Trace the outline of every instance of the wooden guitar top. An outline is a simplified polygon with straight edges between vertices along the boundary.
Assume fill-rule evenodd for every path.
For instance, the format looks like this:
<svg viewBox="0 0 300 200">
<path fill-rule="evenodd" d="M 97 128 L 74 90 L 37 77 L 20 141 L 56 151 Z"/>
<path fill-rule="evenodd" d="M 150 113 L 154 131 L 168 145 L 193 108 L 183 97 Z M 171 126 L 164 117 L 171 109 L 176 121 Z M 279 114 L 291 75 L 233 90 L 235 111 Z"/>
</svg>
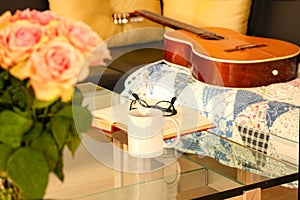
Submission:
<svg viewBox="0 0 300 200">
<path fill-rule="evenodd" d="M 240 63 L 251 63 L 266 62 L 278 60 L 286 59 L 294 57 L 298 55 L 300 51 L 298 46 L 288 42 L 275 39 L 266 38 L 250 36 L 243 35 L 229 29 L 223 28 L 206 28 L 204 29 L 215 33 L 224 37 L 223 39 L 210 39 L 202 38 L 198 35 L 195 34 L 188 31 L 182 30 L 170 31 L 165 34 L 165 39 L 185 43 L 191 45 L 192 51 L 199 56 L 210 60 L 219 62 Z"/>
</svg>

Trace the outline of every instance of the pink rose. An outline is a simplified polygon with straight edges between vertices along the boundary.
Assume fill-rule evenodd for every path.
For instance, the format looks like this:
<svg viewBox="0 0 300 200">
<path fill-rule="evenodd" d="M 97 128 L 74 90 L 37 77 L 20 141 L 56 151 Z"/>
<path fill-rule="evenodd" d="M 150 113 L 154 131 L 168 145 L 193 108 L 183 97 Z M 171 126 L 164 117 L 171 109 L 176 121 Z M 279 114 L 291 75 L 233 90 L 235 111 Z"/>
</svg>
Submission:
<svg viewBox="0 0 300 200">
<path fill-rule="evenodd" d="M 3 13 L 0 17 L 0 30 L 4 27 L 9 23 L 9 19 L 10 20 L 12 15 L 10 11 L 7 11 Z"/>
<path fill-rule="evenodd" d="M 64 25 L 64 22 L 62 21 L 53 21 L 46 26 L 45 27 L 45 34 L 49 39 L 50 40 L 54 39 L 58 37 L 63 37 L 67 38 L 66 37 L 63 33 L 62 35 L 61 27 L 63 23 Z"/>
<path fill-rule="evenodd" d="M 88 25 L 80 21 L 72 22 L 74 21 L 66 21 L 66 24 L 63 25 L 65 29 L 65 30 L 63 28 L 61 29 L 65 31 L 64 35 L 69 39 L 71 43 L 85 54 L 87 54 L 91 52 L 101 41 L 101 40 L 97 33 L 93 31 L 92 30 Z"/>
<path fill-rule="evenodd" d="M 6 69 L 15 65 L 20 62 L 25 61 L 41 41 L 43 36 L 44 28 L 39 25 L 35 25 L 29 22 L 25 21 L 19 21 L 14 23 L 10 24 L 0 31 L 0 61 L 3 68 Z M 27 77 L 25 75 L 17 76 L 22 79 Z"/>
<path fill-rule="evenodd" d="M 63 101 L 67 101 L 71 99 L 74 86 L 81 71 L 83 67 L 83 58 L 81 54 L 71 45 L 67 42 L 58 38 L 51 41 L 47 44 L 38 49 L 37 51 L 33 52 L 29 60 L 30 65 L 32 69 L 32 73 L 30 78 L 30 82 L 34 90 L 37 99 L 42 100 L 52 100 L 58 97 L 61 97 Z"/>
<path fill-rule="evenodd" d="M 40 11 L 34 10 L 27 9 L 23 10 L 17 10 L 11 19 L 12 22 L 20 20 L 26 20 L 30 21 L 34 23 L 38 23 L 41 25 L 46 25 L 55 20 L 60 20 L 61 18 L 55 14 L 55 13 L 48 10 L 46 11 Z"/>
<path fill-rule="evenodd" d="M 102 42 L 87 56 L 86 60 L 86 64 L 91 67 L 91 66 L 95 66 L 104 65 L 106 64 L 105 60 L 107 59 L 111 59 L 110 51 L 108 49 L 106 43 Z"/>
</svg>

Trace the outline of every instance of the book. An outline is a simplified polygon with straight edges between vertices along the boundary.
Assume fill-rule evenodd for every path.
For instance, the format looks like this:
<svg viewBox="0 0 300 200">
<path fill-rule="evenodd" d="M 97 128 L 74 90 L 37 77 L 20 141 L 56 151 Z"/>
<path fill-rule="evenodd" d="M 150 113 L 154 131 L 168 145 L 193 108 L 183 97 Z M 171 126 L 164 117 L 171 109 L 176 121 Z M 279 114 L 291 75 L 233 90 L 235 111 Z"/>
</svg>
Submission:
<svg viewBox="0 0 300 200">
<path fill-rule="evenodd" d="M 113 106 L 93 111 L 92 114 L 93 117 L 92 122 L 92 126 L 103 130 L 107 132 L 113 132 L 117 130 L 121 130 L 127 132 L 127 127 L 128 113 L 129 107 L 128 103 L 123 103 L 125 104 L 120 104 Z M 180 131 L 181 135 L 183 135 L 205 130 L 216 127 L 209 119 L 202 115 L 197 111 L 189 107 L 180 105 L 181 106 L 176 106 L 177 114 L 169 117 L 173 118 L 178 124 Z M 176 136 L 176 127 L 171 123 L 166 123 L 163 129 L 164 135 L 164 139 L 170 139 Z"/>
</svg>

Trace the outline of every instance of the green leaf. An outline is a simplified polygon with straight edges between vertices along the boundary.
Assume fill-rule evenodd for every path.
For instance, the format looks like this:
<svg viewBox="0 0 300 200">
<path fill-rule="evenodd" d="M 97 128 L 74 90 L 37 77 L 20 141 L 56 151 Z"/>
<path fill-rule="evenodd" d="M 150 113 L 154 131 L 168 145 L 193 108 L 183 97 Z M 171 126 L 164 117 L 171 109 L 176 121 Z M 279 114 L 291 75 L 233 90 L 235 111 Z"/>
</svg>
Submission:
<svg viewBox="0 0 300 200">
<path fill-rule="evenodd" d="M 38 151 L 43 153 L 45 158 L 46 158 L 50 171 L 52 171 L 55 169 L 58 159 L 58 149 L 56 144 L 50 133 L 45 133 L 45 131 L 42 135 L 34 140 L 31 145 L 34 149 L 38 150 Z"/>
<path fill-rule="evenodd" d="M 26 142 L 33 140 L 39 136 L 42 132 L 43 126 L 41 122 L 37 121 L 35 121 L 33 125 L 29 131 L 24 135 L 23 140 Z"/>
<path fill-rule="evenodd" d="M 9 145 L 13 147 L 19 147 L 21 143 L 24 133 L 28 131 L 32 124 L 32 120 L 30 120 L 19 115 L 12 111 L 8 110 L 3 110 L 5 111 L 0 112 L 0 141 Z"/>
<path fill-rule="evenodd" d="M 72 100 L 72 104 L 75 105 L 81 105 L 83 100 L 83 95 L 81 91 L 80 91 L 78 87 L 76 87 L 75 86 Z"/>
<path fill-rule="evenodd" d="M 56 115 L 57 116 L 66 118 L 73 119 L 78 133 L 81 133 L 87 130 L 91 127 L 92 117 L 92 116 L 89 110 L 85 107 L 78 105 L 69 105 L 71 106 L 67 106 L 60 110 Z"/>
<path fill-rule="evenodd" d="M 61 149 L 65 143 L 70 127 L 70 123 L 69 119 L 67 119 L 60 117 L 53 117 L 52 119 L 51 117 L 52 132 L 55 140 L 60 150 Z"/>
<path fill-rule="evenodd" d="M 67 105 L 69 105 L 67 103 L 60 101 L 55 102 L 52 106 L 51 104 L 50 111 L 52 113 L 56 113 Z"/>
<path fill-rule="evenodd" d="M 12 100 L 11 94 L 11 90 L 13 90 L 13 87 L 12 86 L 8 86 L 3 92 L 2 96 L 0 98 L 0 104 L 8 105 L 12 105 L 13 101 Z"/>
<path fill-rule="evenodd" d="M 7 167 L 7 162 L 9 157 L 13 152 L 13 148 L 9 146 L 4 144 L 0 144 L 0 171 L 6 171 Z"/>
<path fill-rule="evenodd" d="M 57 112 L 56 116 L 62 117 L 66 118 L 73 119 L 72 105 L 68 105 L 70 106 L 66 106 L 59 111 Z"/>
<path fill-rule="evenodd" d="M 80 106 L 75 106 L 77 105 L 73 106 L 73 113 L 74 123 L 78 133 L 81 133 L 86 131 L 90 129 L 91 127 L 92 120 L 92 116 L 90 112 L 87 108 Z"/>
<path fill-rule="evenodd" d="M 34 98 L 33 107 L 39 109 L 48 107 L 56 101 L 57 101 L 57 99 L 50 101 L 43 101 L 35 99 Z"/>
<path fill-rule="evenodd" d="M 80 144 L 81 142 L 81 140 L 78 134 L 76 133 L 69 132 L 68 136 L 67 145 L 68 148 L 74 157 L 74 155 L 76 150 Z"/>
<path fill-rule="evenodd" d="M 63 167 L 63 156 L 62 152 L 64 151 L 60 151 L 58 161 L 54 171 L 54 173 L 59 179 L 59 180 L 63 181 L 64 180 Z"/>
<path fill-rule="evenodd" d="M 7 164 L 8 171 L 8 175 L 15 184 L 19 187 L 21 191 L 21 195 L 26 199 L 40 199 L 43 197 L 48 181 L 48 172 L 49 174 L 47 163 L 42 153 L 35 150 L 29 147 L 19 149 L 12 155 L 8 161 L 8 166 Z"/>
<path fill-rule="evenodd" d="M 8 74 L 8 78 L 11 84 L 12 85 L 16 88 L 22 85 L 25 86 L 27 83 L 29 79 L 27 79 L 21 80 L 15 77 L 9 73 Z"/>
<path fill-rule="evenodd" d="M 1 81 L 0 86 L 3 91 L 1 96 L 0 99 L 0 104 L 6 105 L 8 109 L 12 106 L 17 106 L 23 110 L 25 109 L 29 99 L 27 95 L 29 89 L 25 87 L 25 86 L 28 81 L 29 80 L 22 80 L 22 81 L 12 76 L 7 72 L 3 73 L 1 73 L 0 76 Z"/>
<path fill-rule="evenodd" d="M 11 111 L 12 111 L 21 116 L 25 118 L 29 118 L 30 119 L 32 115 L 32 111 L 30 110 L 25 110 L 25 111 L 19 108 L 20 107 L 13 106 Z"/>
<path fill-rule="evenodd" d="M 1 66 L 0 69 L 0 90 L 3 90 L 5 86 L 6 81 L 8 77 L 7 71 L 1 69 Z"/>
<path fill-rule="evenodd" d="M 15 105 L 16 105 L 21 108 L 24 109 L 26 108 L 28 99 L 25 91 L 27 89 L 23 86 L 17 86 L 17 88 L 16 86 L 12 92 L 11 97 L 14 104 Z"/>
</svg>

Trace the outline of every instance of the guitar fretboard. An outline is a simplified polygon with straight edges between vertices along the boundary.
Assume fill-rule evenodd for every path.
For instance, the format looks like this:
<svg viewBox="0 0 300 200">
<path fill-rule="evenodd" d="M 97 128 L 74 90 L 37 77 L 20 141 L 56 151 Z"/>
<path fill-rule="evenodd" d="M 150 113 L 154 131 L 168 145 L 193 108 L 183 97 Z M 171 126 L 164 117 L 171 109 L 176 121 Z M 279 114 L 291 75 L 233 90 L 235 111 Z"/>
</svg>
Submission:
<svg viewBox="0 0 300 200">
<path fill-rule="evenodd" d="M 221 36 L 216 35 L 216 34 L 202 29 L 198 27 L 193 26 L 177 20 L 164 16 L 145 10 L 136 10 L 134 13 L 152 21 L 156 22 L 165 26 L 172 28 L 176 30 L 179 29 L 183 29 L 187 31 L 191 32 L 204 37 L 207 39 L 223 39 L 223 37 Z"/>
</svg>

